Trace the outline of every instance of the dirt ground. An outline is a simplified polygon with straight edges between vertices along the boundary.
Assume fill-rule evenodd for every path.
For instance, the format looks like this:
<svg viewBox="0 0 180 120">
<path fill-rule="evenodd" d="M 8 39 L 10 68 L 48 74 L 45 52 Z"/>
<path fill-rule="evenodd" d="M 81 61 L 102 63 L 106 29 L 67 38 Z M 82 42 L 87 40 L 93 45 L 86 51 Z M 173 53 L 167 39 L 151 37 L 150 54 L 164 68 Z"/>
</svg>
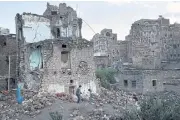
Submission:
<svg viewBox="0 0 180 120">
<path fill-rule="evenodd" d="M 81 115 L 87 115 L 87 113 L 92 111 L 96 108 L 95 104 L 90 104 L 87 102 L 81 102 L 80 104 L 67 102 L 65 101 L 57 100 L 56 102 L 51 105 L 53 106 L 48 107 L 43 109 L 41 113 L 34 118 L 31 118 L 27 116 L 22 115 L 21 117 L 20 115 L 20 119 L 23 120 L 51 120 L 49 114 L 49 112 L 55 112 L 57 111 L 63 114 L 63 118 L 64 120 L 68 120 L 70 117 L 71 112 L 72 114 L 73 109 L 79 109 L 79 112 L 83 114 Z M 113 108 L 110 104 L 104 104 L 102 107 L 103 110 L 110 114 L 113 114 L 115 112 Z"/>
</svg>

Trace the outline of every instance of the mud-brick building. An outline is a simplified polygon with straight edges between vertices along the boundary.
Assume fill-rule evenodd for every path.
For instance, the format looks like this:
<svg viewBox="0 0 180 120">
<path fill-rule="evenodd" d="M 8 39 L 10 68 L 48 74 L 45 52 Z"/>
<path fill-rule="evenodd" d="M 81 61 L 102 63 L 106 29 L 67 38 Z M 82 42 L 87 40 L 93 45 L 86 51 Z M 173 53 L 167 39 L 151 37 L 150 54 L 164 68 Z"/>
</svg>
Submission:
<svg viewBox="0 0 180 120">
<path fill-rule="evenodd" d="M 17 49 L 16 36 L 15 34 L 11 34 L 7 35 L 0 35 L 0 90 L 3 90 L 8 89 L 8 78 L 10 78 L 10 82 L 9 86 L 11 89 L 15 87 L 16 71 L 16 57 L 17 51 L 16 53 Z M 10 60 L 9 58 L 10 56 Z M 10 71 L 9 69 L 10 67 Z"/>
<path fill-rule="evenodd" d="M 32 14 L 30 13 L 16 14 L 16 30 L 17 35 L 16 39 L 18 43 L 18 60 L 17 64 L 18 68 L 17 76 L 18 74 L 18 79 L 25 83 L 25 88 L 35 90 L 40 90 L 51 93 L 57 93 L 64 92 L 72 94 L 79 85 L 82 85 L 82 91 L 85 95 L 90 87 L 95 94 L 97 91 L 97 85 L 95 75 L 95 66 L 93 58 L 93 43 L 82 38 L 81 33 L 81 27 L 82 23 L 80 18 L 77 18 L 76 12 L 71 7 L 67 7 L 66 4 L 60 4 L 59 7 L 47 4 L 47 8 L 43 15 Z"/>
</svg>

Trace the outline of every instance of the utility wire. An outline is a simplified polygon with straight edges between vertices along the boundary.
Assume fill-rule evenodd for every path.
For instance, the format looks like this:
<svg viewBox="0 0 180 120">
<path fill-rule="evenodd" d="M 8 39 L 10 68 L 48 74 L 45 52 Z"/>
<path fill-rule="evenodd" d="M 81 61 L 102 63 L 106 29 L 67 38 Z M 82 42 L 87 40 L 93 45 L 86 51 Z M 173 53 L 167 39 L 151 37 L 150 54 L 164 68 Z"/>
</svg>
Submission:
<svg viewBox="0 0 180 120">
<path fill-rule="evenodd" d="M 89 27 L 94 33 L 95 35 L 96 33 L 92 27 L 83 19 L 82 19 Z"/>
</svg>

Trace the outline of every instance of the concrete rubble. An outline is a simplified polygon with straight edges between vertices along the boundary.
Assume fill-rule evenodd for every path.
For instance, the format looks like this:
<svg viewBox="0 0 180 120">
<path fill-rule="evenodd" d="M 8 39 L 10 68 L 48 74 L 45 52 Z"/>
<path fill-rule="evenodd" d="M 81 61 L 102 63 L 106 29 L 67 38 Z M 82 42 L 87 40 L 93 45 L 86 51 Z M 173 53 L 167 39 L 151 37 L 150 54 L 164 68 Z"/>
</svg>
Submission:
<svg viewBox="0 0 180 120">
<path fill-rule="evenodd" d="M 73 110 L 71 114 L 70 113 L 71 119 L 69 120 L 123 120 L 122 117 L 122 113 L 126 110 L 127 110 L 133 106 L 137 108 L 136 103 L 132 98 L 131 100 L 132 95 L 130 94 L 129 96 L 126 92 L 120 91 L 110 91 L 103 88 L 101 88 L 101 94 L 98 96 L 94 95 L 93 98 L 93 103 L 96 107 L 95 109 L 84 116 L 80 112 L 78 109 Z M 103 107 L 105 104 L 109 104 L 112 105 L 115 112 L 113 114 L 107 113 L 104 109 L 103 111 Z M 127 107 L 125 106 L 127 105 Z M 127 104 L 126 103 L 127 101 Z"/>
<path fill-rule="evenodd" d="M 23 92 L 23 96 L 25 99 L 25 100 L 20 106 L 16 101 L 15 93 L 11 93 L 5 97 L 4 101 L 0 101 L 1 104 L 0 105 L 1 110 L 0 111 L 0 119 L 3 120 L 13 120 L 23 114 L 26 115 L 33 117 L 39 114 L 40 114 L 41 110 L 46 107 L 52 105 L 52 103 L 54 103 L 56 98 L 48 94 L 42 93 L 44 94 L 37 94 L 36 92 L 26 91 L 27 92 Z"/>
<path fill-rule="evenodd" d="M 111 115 L 105 112 L 102 108 L 100 108 L 93 110 L 93 111 L 88 113 L 86 116 L 82 116 L 81 113 L 80 114 L 78 110 L 73 111 L 73 113 L 71 115 L 72 118 L 69 120 L 121 120 L 122 119 L 121 116 L 115 115 Z"/>
<path fill-rule="evenodd" d="M 1 110 L 0 111 L 0 119 L 3 120 L 13 120 L 16 118 L 20 117 L 20 115 L 26 115 L 31 117 L 35 117 L 36 115 L 40 114 L 42 109 L 46 107 L 50 106 L 58 99 L 59 99 L 70 102 L 74 102 L 69 96 L 62 93 L 57 94 L 53 96 L 46 93 L 40 93 L 29 91 L 23 91 L 23 96 L 26 100 L 21 104 L 17 104 L 15 96 L 15 91 L 14 93 L 10 93 L 6 96 L 6 100 L 4 101 L 0 101 L 0 103 L 3 102 L 0 105 Z M 125 108 L 126 104 L 126 100 L 127 101 L 127 105 L 134 105 L 135 103 L 136 102 L 129 98 L 133 95 L 129 95 L 125 92 L 121 91 L 110 91 L 103 88 L 101 88 L 101 94 L 99 95 L 93 95 L 93 103 L 90 103 L 95 106 L 95 109 L 87 114 L 88 115 L 82 115 L 77 108 L 71 112 L 70 117 L 73 120 L 116 120 L 116 119 L 120 120 L 120 113 L 122 113 Z M 105 112 L 102 107 L 106 104 L 109 104 L 113 106 L 112 108 L 116 111 L 113 115 L 110 114 Z M 87 101 L 82 101 L 85 102 Z"/>
</svg>

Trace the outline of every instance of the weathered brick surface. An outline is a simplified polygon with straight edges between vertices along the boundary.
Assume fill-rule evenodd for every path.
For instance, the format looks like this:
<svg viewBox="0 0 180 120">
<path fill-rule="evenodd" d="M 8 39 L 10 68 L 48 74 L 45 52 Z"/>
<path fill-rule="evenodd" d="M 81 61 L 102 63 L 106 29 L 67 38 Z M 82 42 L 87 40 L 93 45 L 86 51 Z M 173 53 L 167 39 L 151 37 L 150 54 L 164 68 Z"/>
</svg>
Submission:
<svg viewBox="0 0 180 120">
<path fill-rule="evenodd" d="M 127 57 L 128 41 L 121 41 L 117 40 L 117 34 L 112 33 L 112 29 L 103 29 L 100 34 L 95 34 L 92 39 L 92 40 L 94 44 L 94 52 L 96 67 L 100 67 L 100 68 L 104 66 L 106 67 L 111 66 L 114 62 L 119 61 L 127 62 Z"/>
<path fill-rule="evenodd" d="M 26 46 L 27 52 L 26 51 L 25 64 L 26 62 L 24 74 L 25 74 L 25 81 L 28 85 L 29 84 L 33 81 L 34 81 L 34 86 L 38 86 L 35 84 L 37 84 L 42 87 L 41 88 L 42 91 L 51 92 L 64 92 L 69 93 L 70 80 L 73 80 L 73 85 L 75 85 L 75 89 L 79 86 L 77 85 L 82 85 L 82 90 L 85 94 L 87 93 L 89 88 L 90 88 L 95 92 L 97 91 L 96 87 L 97 83 L 95 75 L 95 64 L 93 58 L 93 47 L 91 42 L 85 40 L 81 40 L 77 43 L 70 42 L 61 40 L 61 41 L 56 40 L 52 44 L 51 40 L 47 40 L 49 41 L 42 41 L 38 43 L 36 43 L 30 44 Z M 41 49 L 43 57 L 43 68 L 36 71 L 31 71 L 30 68 L 29 63 L 30 65 L 29 57 L 31 53 L 32 49 L 33 46 L 34 50 L 38 45 L 40 45 L 42 49 Z M 69 57 L 67 62 L 63 63 L 61 59 L 61 52 L 63 51 L 68 51 L 69 53 Z M 83 69 L 82 72 L 80 67 L 79 66 L 81 61 L 83 61 L 88 64 L 87 65 L 87 69 Z M 41 78 L 40 76 L 35 74 L 35 72 L 43 76 Z M 62 48 L 62 45 L 66 45 L 66 48 Z M 39 81 L 40 81 L 40 85 L 39 85 Z"/>
<path fill-rule="evenodd" d="M 8 55 L 11 55 L 11 59 L 10 63 L 11 65 L 10 69 L 11 69 L 10 73 L 10 77 L 15 79 L 16 69 L 16 62 L 17 46 L 15 38 L 12 34 L 8 35 L 0 35 L 0 42 L 1 40 L 0 45 L 0 86 L 4 87 L 6 86 L 6 82 L 5 79 L 8 78 L 9 64 Z"/>
<path fill-rule="evenodd" d="M 43 82 L 43 86 L 46 88 L 45 86 L 49 87 L 48 86 L 48 84 L 56 84 L 63 85 L 64 89 L 67 90 L 68 90 L 69 84 L 70 84 L 70 80 L 73 80 L 76 86 L 76 87 L 81 84 L 90 84 L 90 81 L 94 81 L 95 79 L 95 65 L 93 59 L 93 50 L 92 46 L 78 50 L 80 49 L 75 48 L 70 51 L 70 57 L 69 61 L 68 61 L 70 65 L 66 68 L 69 68 L 71 71 L 71 75 L 70 75 L 66 72 L 67 73 L 62 73 L 63 64 L 61 61 L 61 54 L 60 54 L 62 50 L 59 46 L 62 46 L 60 45 L 54 45 L 53 52 L 53 56 L 47 62 L 47 72 L 48 73 L 44 74 Z M 88 70 L 86 75 L 80 75 L 82 74 L 78 72 L 78 68 L 80 61 L 84 61 L 87 62 L 88 66 Z M 56 74 L 53 73 L 56 72 Z M 64 91 L 67 92 L 69 92 L 68 91 Z M 91 87 L 93 87 L 92 85 Z"/>
</svg>

